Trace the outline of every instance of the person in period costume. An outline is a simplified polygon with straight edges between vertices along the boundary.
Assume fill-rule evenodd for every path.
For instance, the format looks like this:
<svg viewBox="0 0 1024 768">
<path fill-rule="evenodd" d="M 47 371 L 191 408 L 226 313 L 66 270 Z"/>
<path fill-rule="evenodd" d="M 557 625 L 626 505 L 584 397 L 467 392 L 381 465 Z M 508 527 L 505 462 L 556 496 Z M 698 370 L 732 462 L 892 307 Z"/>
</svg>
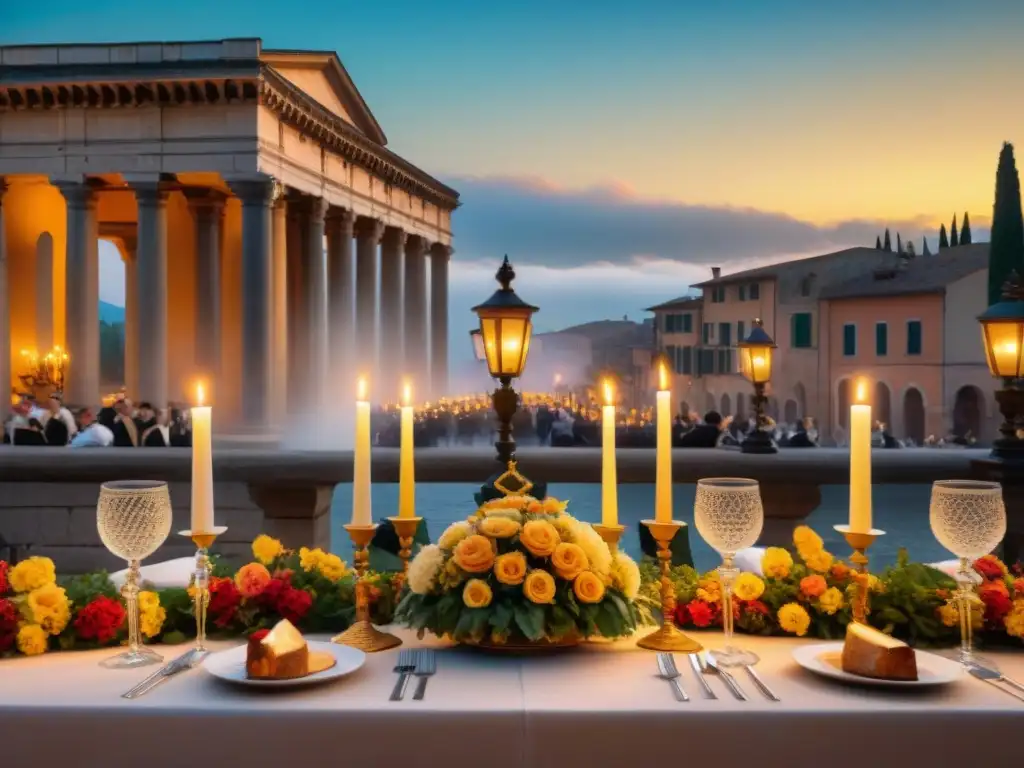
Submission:
<svg viewBox="0 0 1024 768">
<path fill-rule="evenodd" d="M 41 422 L 35 418 L 29 418 L 28 426 L 23 428 L 16 428 L 14 435 L 14 445 L 20 445 L 45 446 L 46 442 Z"/>
<path fill-rule="evenodd" d="M 115 447 L 138 447 L 140 443 L 140 434 L 138 426 L 132 416 L 132 407 L 130 401 L 121 398 L 115 403 L 114 408 L 116 415 L 112 429 Z"/>
<path fill-rule="evenodd" d="M 165 448 L 171 446 L 170 422 L 170 410 L 165 408 L 161 410 L 157 413 L 155 423 L 143 432 L 142 437 L 142 445 L 145 447 L 161 447 Z"/>
<path fill-rule="evenodd" d="M 135 417 L 135 421 L 140 437 L 148 429 L 156 424 L 156 414 L 152 405 L 146 401 L 139 404 Z"/>
</svg>

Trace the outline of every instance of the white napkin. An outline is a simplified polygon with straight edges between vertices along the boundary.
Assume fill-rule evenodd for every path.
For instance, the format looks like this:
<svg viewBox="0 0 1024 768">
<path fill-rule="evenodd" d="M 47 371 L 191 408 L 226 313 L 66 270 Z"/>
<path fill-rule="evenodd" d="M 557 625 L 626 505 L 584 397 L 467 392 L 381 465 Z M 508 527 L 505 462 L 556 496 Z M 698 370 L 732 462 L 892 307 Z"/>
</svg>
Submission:
<svg viewBox="0 0 1024 768">
<path fill-rule="evenodd" d="M 187 587 L 195 566 L 195 559 L 191 557 L 182 557 L 141 567 L 141 581 L 149 583 L 158 588 L 179 587 Z M 127 576 L 127 569 L 110 574 L 111 580 L 118 589 L 122 587 Z"/>
</svg>

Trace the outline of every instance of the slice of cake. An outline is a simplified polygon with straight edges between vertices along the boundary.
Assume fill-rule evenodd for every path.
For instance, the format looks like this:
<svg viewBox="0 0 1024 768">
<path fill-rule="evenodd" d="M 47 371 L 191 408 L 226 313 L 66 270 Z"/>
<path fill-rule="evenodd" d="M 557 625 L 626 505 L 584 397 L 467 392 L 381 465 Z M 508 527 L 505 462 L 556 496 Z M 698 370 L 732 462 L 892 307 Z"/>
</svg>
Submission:
<svg viewBox="0 0 1024 768">
<path fill-rule="evenodd" d="M 303 636 L 287 619 L 282 619 L 271 631 L 263 630 L 259 631 L 250 636 L 247 649 L 246 668 L 247 677 L 251 679 L 293 679 L 309 675 L 309 652 L 307 643 Z"/>
<path fill-rule="evenodd" d="M 853 675 L 886 680 L 907 681 L 916 681 L 918 677 L 915 654 L 914 650 L 902 641 L 885 634 L 867 625 L 854 622 L 848 625 L 841 661 L 843 671 Z"/>
</svg>

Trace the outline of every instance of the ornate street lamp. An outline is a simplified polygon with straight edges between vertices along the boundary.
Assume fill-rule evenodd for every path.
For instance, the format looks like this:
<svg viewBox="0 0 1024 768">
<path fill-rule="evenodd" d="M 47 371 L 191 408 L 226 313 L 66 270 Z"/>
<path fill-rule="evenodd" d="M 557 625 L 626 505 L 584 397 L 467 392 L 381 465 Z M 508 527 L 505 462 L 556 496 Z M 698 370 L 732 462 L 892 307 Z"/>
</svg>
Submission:
<svg viewBox="0 0 1024 768">
<path fill-rule="evenodd" d="M 470 331 L 471 342 L 473 347 L 474 356 L 477 361 L 486 361 L 486 356 L 483 335 L 480 329 L 475 329 Z"/>
<path fill-rule="evenodd" d="M 492 404 L 498 419 L 497 458 L 504 470 L 482 487 L 481 495 L 484 500 L 503 494 L 527 492 L 535 486 L 516 469 L 515 442 L 512 436 L 512 420 L 518 405 L 518 395 L 512 387 L 512 380 L 522 374 L 528 354 L 532 331 L 531 317 L 539 308 L 523 302 L 511 287 L 515 273 L 506 255 L 496 275 L 500 288 L 485 302 L 472 308 L 479 318 L 483 350 L 489 373 L 501 385 L 492 393 Z"/>
<path fill-rule="evenodd" d="M 1003 387 L 994 394 L 1005 422 L 999 427 L 1002 437 L 993 442 L 992 458 L 1017 461 L 1024 461 L 1024 441 L 1017 436 L 1017 430 L 1024 426 L 1024 391 L 1022 379 L 1024 375 L 1024 288 L 1017 273 L 1013 272 L 1004 287 L 1001 301 L 989 307 L 978 318 L 981 325 L 988 367 L 992 375 L 1003 380 Z"/>
<path fill-rule="evenodd" d="M 776 345 L 771 337 L 764 329 L 761 319 L 755 319 L 749 335 L 738 343 L 741 373 L 754 384 L 753 406 L 755 410 L 755 428 L 745 438 L 741 446 L 742 453 L 763 454 L 777 453 L 777 449 L 767 429 L 768 425 L 764 412 L 764 406 L 767 401 L 764 391 L 772 372 L 772 355 Z"/>
</svg>

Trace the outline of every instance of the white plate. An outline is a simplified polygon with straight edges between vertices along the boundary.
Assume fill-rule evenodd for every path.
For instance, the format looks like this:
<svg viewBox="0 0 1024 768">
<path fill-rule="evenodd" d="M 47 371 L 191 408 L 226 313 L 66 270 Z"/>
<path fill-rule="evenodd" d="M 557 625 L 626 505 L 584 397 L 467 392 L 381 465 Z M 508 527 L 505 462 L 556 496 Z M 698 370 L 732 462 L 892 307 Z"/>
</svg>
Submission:
<svg viewBox="0 0 1024 768">
<path fill-rule="evenodd" d="M 326 642 L 308 642 L 310 652 L 320 652 L 329 654 L 335 658 L 334 666 L 301 678 L 282 680 L 250 679 L 246 676 L 245 665 L 247 650 L 246 645 L 211 654 L 202 665 L 211 675 L 230 683 L 260 688 L 279 688 L 298 687 L 318 684 L 345 676 L 357 670 L 364 664 L 366 656 L 364 652 L 347 646 Z"/>
<path fill-rule="evenodd" d="M 840 660 L 844 642 L 831 642 L 819 644 L 802 646 L 793 650 L 792 655 L 799 665 L 808 670 L 819 675 L 857 685 L 896 688 L 918 688 L 949 684 L 959 679 L 963 673 L 963 669 L 958 662 L 927 652 L 915 651 L 919 679 L 915 681 L 903 681 L 876 679 L 850 674 L 842 670 Z"/>
</svg>

